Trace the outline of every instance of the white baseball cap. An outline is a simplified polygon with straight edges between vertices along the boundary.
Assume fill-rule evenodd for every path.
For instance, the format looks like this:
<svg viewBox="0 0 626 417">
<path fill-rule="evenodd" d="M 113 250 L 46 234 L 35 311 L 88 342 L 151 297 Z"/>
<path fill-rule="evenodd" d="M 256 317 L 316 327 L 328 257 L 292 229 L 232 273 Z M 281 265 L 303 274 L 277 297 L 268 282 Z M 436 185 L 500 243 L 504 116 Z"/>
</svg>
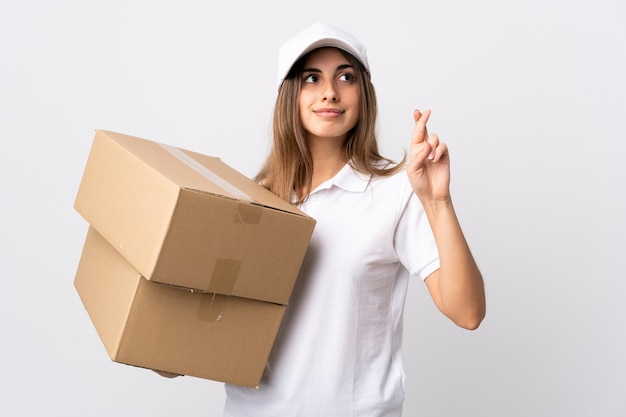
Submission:
<svg viewBox="0 0 626 417">
<path fill-rule="evenodd" d="M 369 73 L 369 64 L 367 59 L 366 48 L 350 34 L 341 29 L 331 25 L 318 22 L 298 33 L 282 45 L 279 50 L 278 65 L 278 88 L 280 89 L 282 83 L 297 60 L 312 50 L 323 47 L 335 47 L 343 50 L 349 53 L 357 59 Z"/>
</svg>

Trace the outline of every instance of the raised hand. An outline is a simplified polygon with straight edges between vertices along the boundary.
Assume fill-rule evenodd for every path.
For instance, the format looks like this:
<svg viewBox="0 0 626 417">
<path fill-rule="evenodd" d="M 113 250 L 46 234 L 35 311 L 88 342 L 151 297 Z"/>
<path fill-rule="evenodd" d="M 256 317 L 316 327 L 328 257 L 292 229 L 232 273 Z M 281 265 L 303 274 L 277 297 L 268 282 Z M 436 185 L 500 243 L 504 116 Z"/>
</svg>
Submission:
<svg viewBox="0 0 626 417">
<path fill-rule="evenodd" d="M 415 109 L 414 114 L 415 126 L 412 137 L 410 149 L 410 160 L 406 170 L 413 189 L 421 201 L 430 200 L 446 200 L 450 198 L 449 188 L 450 180 L 450 165 L 447 145 L 441 142 L 436 134 L 429 134 L 426 125 L 431 113 L 430 109 L 423 112 Z"/>
</svg>

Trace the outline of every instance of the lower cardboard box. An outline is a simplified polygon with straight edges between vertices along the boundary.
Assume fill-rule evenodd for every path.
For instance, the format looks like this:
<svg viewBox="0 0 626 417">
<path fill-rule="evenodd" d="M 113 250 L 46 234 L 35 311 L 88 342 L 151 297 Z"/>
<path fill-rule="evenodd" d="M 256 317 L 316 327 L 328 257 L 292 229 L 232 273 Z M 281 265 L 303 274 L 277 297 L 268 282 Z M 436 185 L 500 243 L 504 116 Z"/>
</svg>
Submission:
<svg viewBox="0 0 626 417">
<path fill-rule="evenodd" d="M 112 361 L 140 367 L 203 378 L 250 387 L 258 387 L 286 306 L 250 299 L 205 293 L 148 281 L 94 229 L 90 226 L 74 282 L 75 287 Z"/>
</svg>

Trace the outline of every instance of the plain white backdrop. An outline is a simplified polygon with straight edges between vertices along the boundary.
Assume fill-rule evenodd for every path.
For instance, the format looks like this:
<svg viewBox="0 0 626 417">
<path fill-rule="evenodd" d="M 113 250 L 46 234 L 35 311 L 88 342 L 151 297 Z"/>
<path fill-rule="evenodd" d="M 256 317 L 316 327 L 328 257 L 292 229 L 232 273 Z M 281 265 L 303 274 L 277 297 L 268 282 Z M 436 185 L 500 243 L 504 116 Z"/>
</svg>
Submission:
<svg viewBox="0 0 626 417">
<path fill-rule="evenodd" d="M 367 45 L 380 106 L 380 140 L 386 154 L 397 159 L 409 145 L 413 108 L 432 108 L 430 130 L 438 133 L 451 149 L 454 199 L 462 224 L 486 280 L 489 316 L 475 333 L 457 329 L 437 312 L 419 281 L 410 286 L 405 323 L 407 370 L 405 416 L 442 417 L 626 416 L 626 279 L 622 266 L 626 253 L 626 170 L 624 160 L 626 105 L 626 5 L 622 0 L 436 1 L 237 1 L 70 1 L 0 0 L 0 211 L 0 331 L 0 416 L 220 416 L 224 398 L 222 383 L 187 377 L 167 380 L 145 370 L 114 363 L 108 357 L 74 289 L 73 280 L 88 225 L 72 208 L 95 128 L 113 130 L 217 156 L 246 175 L 253 176 L 268 150 L 269 123 L 276 91 L 277 48 L 285 39 L 316 20 L 346 28 Z"/>
</svg>

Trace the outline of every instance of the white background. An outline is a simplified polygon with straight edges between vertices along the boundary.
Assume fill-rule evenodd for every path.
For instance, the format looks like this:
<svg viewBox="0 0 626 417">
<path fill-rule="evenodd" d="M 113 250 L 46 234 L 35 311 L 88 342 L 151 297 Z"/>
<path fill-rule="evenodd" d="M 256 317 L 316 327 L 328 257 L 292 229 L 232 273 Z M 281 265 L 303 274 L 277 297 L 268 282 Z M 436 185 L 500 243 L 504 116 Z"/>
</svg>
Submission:
<svg viewBox="0 0 626 417">
<path fill-rule="evenodd" d="M 475 333 L 458 329 L 436 311 L 421 282 L 411 285 L 406 314 L 407 397 L 404 415 L 437 417 L 466 416 L 626 416 L 626 284 L 621 266 L 626 255 L 624 141 L 626 137 L 626 5 L 622 0 L 436 1 L 200 1 L 69 1 L 0 0 L 0 191 L 1 195 L 0 288 L 0 416 L 220 416 L 224 398 L 222 384 L 190 377 L 167 380 L 145 370 L 114 363 L 108 357 L 74 289 L 73 279 L 88 224 L 72 208 L 95 128 L 113 130 L 217 156 L 246 175 L 253 176 L 267 152 L 270 115 L 276 93 L 275 74 L 277 46 L 294 33 L 318 19 L 344 27 L 367 45 L 380 104 L 380 139 L 386 154 L 396 159 L 409 144 L 413 108 L 434 110 L 429 127 L 451 146 L 453 194 L 462 224 L 486 280 L 489 316 Z"/>
</svg>

